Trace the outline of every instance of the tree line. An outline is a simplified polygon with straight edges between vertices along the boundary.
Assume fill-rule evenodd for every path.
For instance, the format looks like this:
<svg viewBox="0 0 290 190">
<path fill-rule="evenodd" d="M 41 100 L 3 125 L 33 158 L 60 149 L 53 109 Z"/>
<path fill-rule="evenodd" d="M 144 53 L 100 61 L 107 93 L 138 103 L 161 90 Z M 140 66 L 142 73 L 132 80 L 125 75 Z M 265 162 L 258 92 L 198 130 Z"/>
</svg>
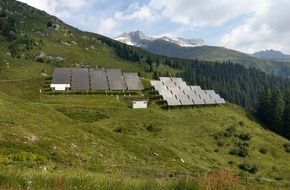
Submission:
<svg viewBox="0 0 290 190">
<path fill-rule="evenodd" d="M 256 110 L 258 94 L 265 83 L 269 84 L 270 88 L 274 88 L 275 85 L 278 88 L 283 92 L 290 88 L 290 80 L 283 77 L 276 76 L 267 74 L 253 67 L 247 68 L 239 64 L 235 64 L 229 61 L 227 62 L 213 62 L 201 61 L 197 60 L 193 60 L 189 67 L 182 72 L 181 77 L 191 85 L 198 85 L 205 89 L 213 89 L 229 102 L 236 104 L 248 109 L 252 110 Z"/>
<path fill-rule="evenodd" d="M 260 119 L 263 122 L 273 131 L 289 139 L 290 139 L 290 91 L 288 90 L 283 94 L 280 89 L 276 86 L 272 89 L 270 89 L 270 85 L 267 83 L 265 83 L 260 92 L 258 98 L 257 110 L 256 111 L 257 115 Z"/>
</svg>

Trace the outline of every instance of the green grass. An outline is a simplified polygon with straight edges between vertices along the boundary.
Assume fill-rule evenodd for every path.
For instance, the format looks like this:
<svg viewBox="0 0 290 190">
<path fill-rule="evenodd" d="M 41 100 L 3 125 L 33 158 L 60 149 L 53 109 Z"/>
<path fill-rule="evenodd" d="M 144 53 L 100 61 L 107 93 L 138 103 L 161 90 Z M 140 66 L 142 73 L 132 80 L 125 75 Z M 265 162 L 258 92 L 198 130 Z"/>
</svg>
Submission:
<svg viewBox="0 0 290 190">
<path fill-rule="evenodd" d="M 39 168 L 46 167 L 51 175 L 50 187 L 54 186 L 59 172 L 71 172 L 72 177 L 64 174 L 62 179 L 69 180 L 62 185 L 69 189 L 78 174 L 78 171 L 82 171 L 90 176 L 85 181 L 91 179 L 90 175 L 117 175 L 122 172 L 129 184 L 125 189 L 129 189 L 137 183 L 142 183 L 134 189 L 149 185 L 148 179 L 152 180 L 167 179 L 160 184 L 149 189 L 167 188 L 171 183 L 175 183 L 171 176 L 183 178 L 187 176 L 194 179 L 195 175 L 205 175 L 216 167 L 232 171 L 237 175 L 250 175 L 252 186 L 266 189 L 271 187 L 285 189 L 289 188 L 290 175 L 289 155 L 282 146 L 288 141 L 263 128 L 255 120 L 252 114 L 237 106 L 229 104 L 217 106 L 207 106 L 180 108 L 167 110 L 151 102 L 148 109 L 142 109 L 134 110 L 129 108 L 126 97 L 119 96 L 119 102 L 115 95 L 87 94 L 79 95 L 51 95 L 37 91 L 45 82 L 44 78 L 33 79 L 0 82 L 0 124 L 1 128 L 0 139 L 1 152 L 0 160 L 4 173 L 0 173 L 6 179 L 0 184 L 4 188 L 12 188 L 29 174 L 33 179 L 41 178 L 42 172 Z M 230 150 L 236 148 L 238 142 L 248 142 L 248 156 L 240 157 L 229 154 Z M 259 165 L 259 171 L 254 174 L 248 173 L 239 169 L 239 165 L 246 162 Z M 236 126 L 236 135 L 227 137 L 223 135 L 219 139 L 224 142 L 222 147 L 218 143 L 215 134 L 224 134 L 230 126 Z M 251 134 L 250 140 L 242 140 L 238 137 L 242 134 Z M 260 151 L 261 147 L 266 147 L 269 151 L 264 155 Z M 15 178 L 10 175 L 14 170 L 20 170 Z M 46 184 L 39 181 L 39 186 L 45 190 Z M 87 187 L 93 189 L 97 184 L 93 182 Z M 27 169 L 34 174 L 27 173 Z M 9 180 L 12 180 L 14 184 L 10 184 Z M 270 185 L 267 181 L 272 181 Z"/>
</svg>

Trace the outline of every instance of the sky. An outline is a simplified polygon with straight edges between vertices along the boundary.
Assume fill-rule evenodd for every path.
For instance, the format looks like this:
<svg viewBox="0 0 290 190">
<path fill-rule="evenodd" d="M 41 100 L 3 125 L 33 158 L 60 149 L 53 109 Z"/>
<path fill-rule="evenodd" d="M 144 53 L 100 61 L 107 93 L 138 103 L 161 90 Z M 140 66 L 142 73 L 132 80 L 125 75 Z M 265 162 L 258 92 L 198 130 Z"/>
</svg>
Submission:
<svg viewBox="0 0 290 190">
<path fill-rule="evenodd" d="M 202 38 L 207 45 L 216 46 L 220 46 L 248 53 L 252 53 L 263 50 L 272 49 L 282 51 L 283 53 L 290 54 L 290 13 L 289 9 L 290 5 L 290 0 L 114 0 L 27 0 L 18 0 L 58 17 L 66 23 L 75 27 L 81 30 L 93 32 L 113 38 L 118 36 L 125 32 L 140 30 L 146 35 L 156 37 L 166 36 L 173 37 L 180 37 L 190 39 Z"/>
</svg>

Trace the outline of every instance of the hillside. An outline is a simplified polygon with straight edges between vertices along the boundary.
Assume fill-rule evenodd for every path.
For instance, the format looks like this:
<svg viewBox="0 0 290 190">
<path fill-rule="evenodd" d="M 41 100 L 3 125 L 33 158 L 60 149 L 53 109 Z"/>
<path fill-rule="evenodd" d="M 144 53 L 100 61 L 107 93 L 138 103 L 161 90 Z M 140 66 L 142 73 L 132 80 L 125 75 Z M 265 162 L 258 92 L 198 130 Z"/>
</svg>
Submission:
<svg viewBox="0 0 290 190">
<path fill-rule="evenodd" d="M 119 176 L 122 171 L 124 176 L 143 179 L 149 177 L 153 179 L 166 179 L 170 176 L 203 175 L 217 167 L 229 170 L 240 176 L 250 176 L 251 186 L 263 189 L 289 188 L 290 173 L 289 156 L 284 147 L 286 140 L 262 128 L 256 121 L 252 114 L 235 105 L 227 105 L 211 107 L 201 107 L 166 110 L 153 103 L 147 109 L 139 110 L 133 110 L 129 108 L 125 97 L 118 101 L 116 96 L 94 95 L 49 95 L 38 92 L 45 79 L 32 79 L 16 81 L 0 81 L 1 94 L 0 115 L 1 134 L 0 145 L 2 150 L 0 155 L 2 179 L 10 180 L 10 185 L 22 184 L 21 179 L 28 175 L 33 184 L 39 174 L 41 177 L 40 182 L 54 176 L 60 175 L 64 178 L 76 177 L 78 172 L 82 171 L 89 175 L 97 175 L 101 174 Z M 239 169 L 239 165 L 245 162 L 256 165 L 258 169 L 254 175 Z M 230 152 L 241 147 L 248 149 L 248 155 L 240 156 L 230 154 Z M 249 139 L 240 139 L 241 134 L 250 135 Z M 8 185 L 6 180 L 1 182 L 3 188 Z M 44 168 L 49 176 L 42 176 Z M 17 175 L 12 178 L 11 174 L 17 170 Z M 69 176 L 64 174 L 70 170 Z M 267 152 L 261 153 L 261 149 Z"/>
<path fill-rule="evenodd" d="M 120 47 L 131 48 L 99 35 L 80 31 L 43 12 L 12 0 L 0 1 L 1 19 L 0 78 L 0 189 L 197 189 L 210 180 L 205 177 L 220 168 L 221 172 L 230 171 L 217 179 L 222 180 L 228 174 L 234 178 L 231 189 L 245 189 L 247 181 L 250 189 L 290 189 L 290 172 L 289 141 L 263 128 L 252 112 L 230 103 L 218 106 L 185 107 L 167 110 L 159 102 L 151 99 L 148 109 L 132 110 L 129 106 L 129 100 L 136 95 L 129 96 L 119 93 L 117 98 L 116 94 L 88 93 L 71 94 L 65 93 L 51 93 L 49 89 L 52 71 L 55 66 L 83 66 L 113 68 L 119 68 L 125 71 L 134 71 L 151 77 L 151 73 L 146 72 L 148 65 L 145 60 L 148 55 L 155 59 L 154 55 L 136 48 L 129 49 L 142 55 L 139 62 L 122 59 L 116 50 Z M 176 73 L 180 71 L 165 64 L 157 68 L 164 72 Z M 5 33 L 6 26 L 12 27 L 9 31 L 15 31 L 16 38 Z M 147 99 L 153 92 L 147 88 L 143 93 Z M 142 78 L 144 85 L 148 87 L 149 78 Z M 7 21 L 16 25 L 6 25 Z M 15 22 L 8 20 L 14 18 Z M 157 57 L 161 59 L 168 59 L 163 57 Z"/>
</svg>

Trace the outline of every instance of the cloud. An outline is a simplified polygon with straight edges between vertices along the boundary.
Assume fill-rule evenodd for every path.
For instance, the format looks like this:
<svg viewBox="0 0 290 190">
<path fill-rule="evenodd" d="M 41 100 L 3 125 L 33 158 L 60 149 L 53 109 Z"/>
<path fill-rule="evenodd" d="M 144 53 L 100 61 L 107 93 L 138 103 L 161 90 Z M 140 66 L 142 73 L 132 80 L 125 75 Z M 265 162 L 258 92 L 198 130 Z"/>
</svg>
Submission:
<svg viewBox="0 0 290 190">
<path fill-rule="evenodd" d="M 282 51 L 286 53 L 290 53 L 290 47 L 288 47 L 290 40 L 287 36 L 290 36 L 290 25 L 288 19 L 290 17 L 290 13 L 288 8 L 290 5 L 290 1 L 286 0 L 281 0 L 277 1 L 269 1 L 260 8 L 252 18 L 247 20 L 246 23 L 242 24 L 238 26 L 222 37 L 220 41 L 222 44 L 224 46 L 246 52 L 252 53 L 258 50 L 273 49 Z"/>
<path fill-rule="evenodd" d="M 20 1 L 29 4 L 29 5 L 44 11 L 48 12 L 48 13 L 59 17 L 63 19 L 66 19 L 72 16 L 73 13 L 81 9 L 88 4 L 89 1 L 81 0 L 70 0 L 68 4 L 67 0 L 43 0 L 39 1 L 31 0 L 18 0 Z"/>
<path fill-rule="evenodd" d="M 106 18 L 108 19 L 101 19 L 100 22 L 98 31 L 102 34 L 111 34 L 114 29 L 118 26 L 118 24 L 115 20 L 111 18 Z"/>
<path fill-rule="evenodd" d="M 262 1 L 263 0 L 258 0 L 254 1 L 250 0 L 239 1 L 237 6 L 237 1 L 227 0 L 222 0 L 218 1 L 214 0 L 202 0 L 204 1 L 194 0 L 190 1 L 186 0 L 158 0 L 160 1 L 151 0 L 149 5 L 151 8 L 159 11 L 161 16 L 175 23 L 190 26 L 201 27 L 210 25 L 211 26 L 221 25 L 229 20 L 244 14 L 248 14 L 256 10 Z"/>
</svg>

